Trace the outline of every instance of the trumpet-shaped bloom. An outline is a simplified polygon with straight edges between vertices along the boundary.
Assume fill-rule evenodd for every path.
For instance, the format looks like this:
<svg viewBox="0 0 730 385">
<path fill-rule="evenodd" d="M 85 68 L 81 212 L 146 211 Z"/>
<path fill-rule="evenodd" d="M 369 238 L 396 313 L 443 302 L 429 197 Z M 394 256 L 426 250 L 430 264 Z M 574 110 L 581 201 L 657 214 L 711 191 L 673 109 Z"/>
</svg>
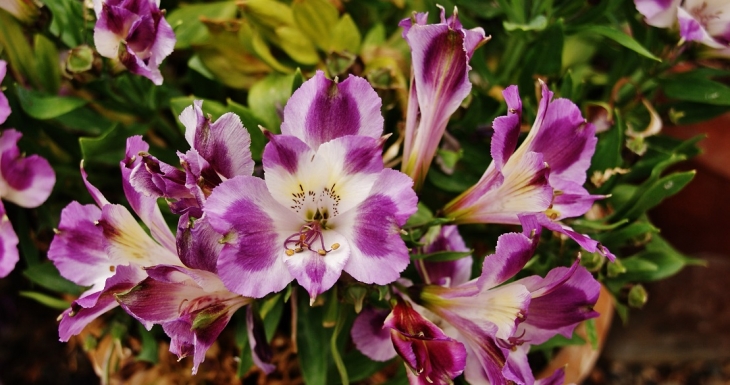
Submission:
<svg viewBox="0 0 730 385">
<path fill-rule="evenodd" d="M 340 84 L 324 79 L 321 72 L 295 92 L 285 108 L 281 135 L 267 134 L 270 140 L 263 153 L 265 180 L 248 176 L 237 176 L 216 187 L 206 202 L 204 209 L 212 227 L 225 236 L 226 243 L 218 261 L 218 272 L 229 290 L 245 296 L 257 298 L 282 289 L 295 278 L 308 291 L 312 299 L 332 286 L 344 270 L 360 282 L 384 284 L 394 281 L 409 262 L 408 250 L 400 237 L 400 227 L 416 209 L 417 198 L 411 187 L 413 182 L 405 175 L 383 167 L 381 152 L 382 117 L 378 114 L 380 101 L 365 79 L 350 77 Z"/>
<path fill-rule="evenodd" d="M 142 268 L 162 264 L 182 264 L 177 255 L 175 239 L 164 221 L 154 198 L 146 197 L 136 192 L 128 182 L 131 171 L 141 159 L 135 155 L 142 151 L 147 151 L 148 147 L 138 136 L 127 140 L 127 157 L 120 163 L 123 177 L 123 188 L 130 205 L 150 230 L 151 238 L 124 206 L 110 203 L 97 188 L 88 182 L 86 174 L 82 167 L 81 172 L 87 188 L 97 205 L 82 205 L 75 201 L 62 210 L 60 223 L 49 249 L 48 256 L 55 264 L 62 276 L 82 286 L 91 287 L 63 314 L 59 328 L 59 334 L 62 341 L 66 341 L 73 335 L 77 334 L 92 320 L 117 305 L 114 294 L 129 290 L 147 276 Z"/>
<path fill-rule="evenodd" d="M 100 55 L 106 57 L 119 60 L 130 72 L 146 77 L 157 85 L 162 84 L 163 79 L 158 67 L 165 58 L 172 53 L 176 40 L 173 30 L 164 18 L 164 14 L 159 8 L 159 0 L 94 0 L 94 9 L 97 17 L 97 21 L 94 29 L 94 42 Z"/>
<path fill-rule="evenodd" d="M 589 194 L 583 186 L 597 140 L 594 126 L 585 120 L 577 106 L 567 99 L 552 100 L 553 93 L 542 82 L 542 94 L 535 122 L 523 143 L 517 148 L 522 112 L 522 103 L 516 86 L 510 86 L 503 92 L 508 108 L 508 115 L 495 119 L 491 150 L 493 160 L 479 181 L 473 186 L 445 206 L 444 214 L 458 223 L 495 223 L 518 224 L 520 214 L 541 213 L 545 216 L 540 225 L 570 236 L 589 252 L 600 252 L 613 260 L 613 255 L 596 242 L 564 225 L 549 221 L 579 216 L 587 212 L 595 201 L 604 197 Z"/>
<path fill-rule="evenodd" d="M 399 301 L 384 322 L 384 327 L 389 328 L 391 332 L 391 340 L 396 351 L 403 359 L 410 370 L 407 371 L 410 384 L 417 385 L 435 384 L 437 385 L 453 383 L 453 379 L 463 372 L 466 359 L 466 350 L 463 344 L 446 335 L 440 328 L 417 312 L 408 302 Z"/>
<path fill-rule="evenodd" d="M 4 94 L 0 91 L 0 124 L 4 123 L 8 117 L 10 115 L 11 111 L 8 100 Z M 6 75 L 7 71 L 7 62 L 3 60 L 0 60 L 0 84 L 1 84 Z"/>
<path fill-rule="evenodd" d="M 458 18 L 456 9 L 451 17 L 446 19 L 445 10 L 441 8 L 441 23 L 427 24 L 427 13 L 418 13 L 411 18 L 405 19 L 399 24 L 403 29 L 403 36 L 410 46 L 412 55 L 412 67 L 410 95 L 408 105 L 402 167 L 402 171 L 413 178 L 417 190 L 421 186 L 434 156 L 449 119 L 472 89 L 468 78 L 469 62 L 475 50 L 488 40 L 482 28 L 464 29 Z"/>
<path fill-rule="evenodd" d="M 9 129 L 0 133 L 0 198 L 14 203 L 22 207 L 31 208 L 39 206 L 47 199 L 51 192 L 55 183 L 55 174 L 47 160 L 37 155 L 26 157 L 22 155 L 17 144 L 23 134 L 13 129 Z M 19 259 L 17 247 L 18 239 L 7 216 L 2 201 L 0 204 L 0 278 L 6 276 L 12 271 Z M 3 74 L 4 67 L 0 64 L 0 81 Z"/>
<path fill-rule="evenodd" d="M 667 28 L 678 22 L 680 35 L 685 41 L 696 41 L 713 48 L 726 49 L 730 46 L 730 5 L 727 1 L 721 0 L 635 0 L 637 10 L 645 17 L 648 24 L 656 27 Z"/>
<path fill-rule="evenodd" d="M 253 301 L 249 298 L 242 297 L 227 290 L 215 274 L 204 270 L 190 269 L 178 266 L 161 265 L 146 269 L 148 277 L 129 290 L 115 296 L 125 310 L 145 325 L 148 330 L 155 324 L 161 324 L 166 334 L 171 337 L 170 351 L 182 358 L 190 355 L 194 356 L 193 375 L 197 372 L 198 367 L 205 357 L 205 353 L 228 323 L 236 310 Z"/>
</svg>

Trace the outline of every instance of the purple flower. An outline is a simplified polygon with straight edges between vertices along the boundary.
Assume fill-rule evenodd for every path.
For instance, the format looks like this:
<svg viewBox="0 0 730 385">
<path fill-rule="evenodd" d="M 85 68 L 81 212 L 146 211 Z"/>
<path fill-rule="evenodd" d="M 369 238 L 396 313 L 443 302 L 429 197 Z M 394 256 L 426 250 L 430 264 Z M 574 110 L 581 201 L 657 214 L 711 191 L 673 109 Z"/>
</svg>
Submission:
<svg viewBox="0 0 730 385">
<path fill-rule="evenodd" d="M 62 210 L 60 223 L 49 249 L 48 256 L 55 264 L 62 276 L 82 286 L 90 287 L 63 315 L 59 328 L 59 334 L 62 341 L 66 341 L 73 335 L 77 334 L 92 320 L 117 305 L 113 295 L 128 290 L 146 277 L 143 268 L 160 264 L 180 265 L 182 261 L 177 257 L 176 241 L 163 219 L 155 198 L 146 197 L 136 192 L 128 181 L 131 171 L 141 160 L 136 154 L 149 149 L 139 136 L 127 140 L 127 156 L 120 164 L 123 177 L 123 188 L 130 205 L 150 230 L 151 238 L 124 206 L 110 203 L 89 181 L 82 166 L 81 172 L 86 186 L 96 205 L 82 205 L 75 201 Z"/>
<path fill-rule="evenodd" d="M 382 117 L 379 112 L 380 100 L 365 79 L 351 76 L 340 84 L 327 80 L 320 72 L 294 93 L 285 108 L 281 135 L 266 134 L 270 140 L 263 153 L 265 180 L 249 176 L 236 176 L 215 188 L 205 204 L 204 211 L 214 229 L 225 236 L 225 243 L 218 262 L 218 272 L 229 290 L 245 296 L 257 298 L 282 289 L 295 278 L 308 291 L 312 300 L 333 285 L 344 270 L 360 282 L 382 284 L 393 282 L 410 261 L 408 251 L 400 235 L 400 227 L 416 209 L 417 198 L 411 187 L 413 182 L 406 175 L 383 167 L 381 152 Z"/>
<path fill-rule="evenodd" d="M 204 270 L 190 269 L 178 266 L 159 265 L 146 270 L 148 277 L 129 290 L 116 295 L 117 300 L 126 311 L 145 325 L 148 330 L 155 324 L 161 324 L 167 335 L 171 338 L 170 351 L 178 355 L 180 359 L 189 355 L 193 356 L 194 364 L 192 372 L 196 374 L 199 364 L 205 359 L 205 353 L 228 323 L 237 309 L 253 301 L 249 298 L 242 297 L 227 290 L 215 274 Z"/>
<path fill-rule="evenodd" d="M 476 49 L 488 40 L 482 28 L 464 29 L 458 19 L 456 8 L 452 17 L 445 19 L 445 10 L 441 7 L 441 22 L 436 24 L 427 24 L 427 13 L 419 13 L 410 18 L 402 20 L 399 25 L 404 28 L 403 36 L 411 47 L 412 60 L 411 86 L 407 112 L 402 171 L 413 178 L 417 190 L 421 186 L 434 156 L 449 119 L 472 89 L 467 73 L 471 68 L 468 63 Z"/>
<path fill-rule="evenodd" d="M 575 232 L 569 227 L 549 221 L 579 216 L 588 211 L 594 202 L 604 196 L 590 195 L 583 186 L 597 140 L 594 126 L 583 118 L 578 107 L 568 99 L 552 99 L 553 93 L 542 83 L 542 96 L 535 121 L 527 137 L 520 147 L 516 148 L 521 126 L 522 103 L 516 86 L 510 86 L 503 92 L 508 108 L 508 115 L 496 118 L 493 125 L 495 131 L 491 145 L 492 162 L 477 183 L 445 206 L 443 214 L 458 223 L 495 223 L 518 224 L 520 214 L 539 213 L 545 218 L 540 225 L 570 236 L 590 252 L 598 251 L 612 259 L 613 255 L 586 236 Z"/>
<path fill-rule="evenodd" d="M 162 84 L 163 79 L 158 67 L 162 61 L 166 57 L 173 51 L 176 39 L 173 30 L 164 18 L 163 12 L 159 8 L 159 1 L 151 0 L 94 0 L 94 8 L 97 18 L 97 22 L 94 29 L 94 41 L 98 52 L 102 56 L 118 60 L 133 73 L 146 77 L 157 85 Z"/>
<path fill-rule="evenodd" d="M 419 274 L 425 283 L 446 286 L 456 286 L 468 281 L 471 275 L 471 270 L 473 262 L 473 258 L 469 256 L 457 260 L 438 262 L 432 262 L 422 259 L 418 259 L 414 264 Z M 458 231 L 457 226 L 451 225 L 441 227 L 441 228 L 436 236 L 430 240 L 425 236 L 421 239 L 421 243 L 426 244 L 419 251 L 420 254 L 428 254 L 445 251 L 455 251 L 464 252 L 469 251 Z"/>
<path fill-rule="evenodd" d="M 635 0 L 637 10 L 645 17 L 648 24 L 656 27 L 665 28 L 672 27 L 678 20 L 680 36 L 687 41 L 697 41 L 710 47 L 720 49 L 730 49 L 730 3 L 724 0 Z"/>
<path fill-rule="evenodd" d="M 49 196 L 55 183 L 55 174 L 47 160 L 37 155 L 26 157 L 22 155 L 17 144 L 23 134 L 13 129 L 9 129 L 0 133 L 0 198 L 4 199 L 26 208 L 34 208 L 43 203 Z M 2 202 L 0 202 L 0 278 L 7 276 L 14 268 L 19 259 L 17 247 L 18 239 L 8 218 Z M 4 62 L 0 62 L 0 80 L 4 74 Z M 2 102 L 7 100 L 0 93 L 0 116 L 2 112 Z"/>
<path fill-rule="evenodd" d="M 440 384 L 451 384 L 453 379 L 464 371 L 466 356 L 466 351 L 463 344 L 446 335 L 440 328 L 413 309 L 410 303 L 399 300 L 384 322 L 384 327 L 391 329 L 391 340 L 396 352 L 401 356 L 409 370 L 407 372 L 410 384 L 417 385 Z"/>
<path fill-rule="evenodd" d="M 0 124 L 4 123 L 8 117 L 10 115 L 11 111 L 8 100 L 4 94 L 0 91 Z M 3 60 L 0 60 L 0 84 L 1 84 L 6 75 L 7 71 L 7 62 Z"/>
</svg>

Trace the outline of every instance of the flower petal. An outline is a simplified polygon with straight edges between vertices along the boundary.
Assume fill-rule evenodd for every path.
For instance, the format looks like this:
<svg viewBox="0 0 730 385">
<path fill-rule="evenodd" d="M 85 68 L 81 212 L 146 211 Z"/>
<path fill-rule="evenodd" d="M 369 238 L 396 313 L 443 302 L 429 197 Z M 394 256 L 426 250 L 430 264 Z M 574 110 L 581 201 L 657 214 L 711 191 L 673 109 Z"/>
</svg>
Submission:
<svg viewBox="0 0 730 385">
<path fill-rule="evenodd" d="M 185 265 L 192 268 L 204 270 L 212 272 L 216 272 L 217 259 L 224 245 L 219 242 L 221 236 L 210 225 L 206 217 L 197 220 L 190 217 L 186 212 L 180 217 L 178 226 L 177 237 L 177 245 L 179 258 Z"/>
<path fill-rule="evenodd" d="M 471 275 L 471 271 L 473 262 L 473 258 L 470 256 L 452 261 L 436 262 L 425 260 L 420 263 L 416 263 L 415 266 L 419 274 L 426 282 L 443 286 L 451 287 L 460 285 L 468 281 Z M 457 226 L 451 225 L 446 226 L 442 226 L 436 238 L 422 249 L 422 254 L 428 254 L 443 251 L 459 251 L 464 252 L 469 251 L 458 231 Z M 425 237 L 420 241 L 424 244 L 427 241 Z"/>
<path fill-rule="evenodd" d="M 666 28 L 671 26 L 675 23 L 677 16 L 677 10 L 682 0 L 634 0 L 637 9 L 646 19 L 647 24 L 661 28 Z"/>
<path fill-rule="evenodd" d="M 400 228 L 411 214 L 416 211 L 417 198 L 412 188 L 412 182 L 406 175 L 391 169 L 384 169 L 379 175 L 368 197 L 357 207 L 333 219 L 332 224 L 334 229 L 345 236 L 349 242 L 351 255 L 343 269 L 360 282 L 380 284 L 385 284 L 395 281 L 410 262 L 408 250 L 400 236 Z"/>
<path fill-rule="evenodd" d="M 222 250 L 217 263 L 218 273 L 228 289 L 248 297 L 260 298 L 269 293 L 281 290 L 294 279 L 283 261 L 286 257 L 284 243 L 288 235 L 298 232 L 300 224 L 299 218 L 286 208 L 278 204 L 270 195 L 263 180 L 249 176 L 238 176 L 223 183 L 216 188 L 206 202 L 204 209 L 210 224 L 219 234 L 226 234 L 227 241 Z"/>
<path fill-rule="evenodd" d="M 93 205 L 82 205 L 74 201 L 62 210 L 60 223 L 48 251 L 48 257 L 55 265 L 63 277 L 81 286 L 91 286 L 91 291 L 97 291 L 103 288 L 105 280 L 113 275 L 117 265 L 128 263 L 123 260 L 112 259 L 106 252 L 107 242 L 104 237 L 102 227 L 95 224 L 101 217 L 101 210 Z"/>
<path fill-rule="evenodd" d="M 291 256 L 287 256 L 284 262 L 291 273 L 300 285 L 306 289 L 310 296 L 310 303 L 313 303 L 318 295 L 331 288 L 339 278 L 344 267 L 347 262 L 350 255 L 350 247 L 346 238 L 334 230 L 323 231 L 321 239 L 326 239 L 328 244 L 323 247 L 330 247 L 331 250 L 325 249 L 326 255 L 322 255 L 316 251 L 306 250 L 296 253 Z M 318 245 L 311 245 L 317 247 L 321 247 Z M 339 246 L 334 247 L 335 244 Z"/>
<path fill-rule="evenodd" d="M 386 310 L 367 307 L 356 317 L 350 333 L 353 342 L 359 351 L 372 360 L 382 362 L 387 361 L 396 356 L 396 352 L 391 341 L 391 334 L 389 328 L 384 328 L 384 322 L 390 312 Z"/>
<path fill-rule="evenodd" d="M 37 155 L 33 155 L 26 157 L 22 156 L 17 145 L 18 140 L 22 137 L 21 133 L 13 129 L 3 131 L 0 135 L 0 172 L 0 194 L 2 198 L 17 204 L 22 207 L 31 208 L 39 206 L 47 199 L 51 192 L 55 183 L 55 174 L 47 160 Z"/>
<path fill-rule="evenodd" d="M 17 246 L 19 241 L 15 232 L 7 216 L 2 202 L 0 202 L 0 278 L 7 276 L 12 271 L 19 260 L 19 256 Z"/>
<path fill-rule="evenodd" d="M 0 124 L 4 123 L 11 112 L 11 108 L 10 108 L 8 100 L 2 92 L 0 92 Z M 7 67 L 7 62 L 3 60 L 0 60 L 0 82 L 1 84 L 6 75 Z"/>
<path fill-rule="evenodd" d="M 349 135 L 367 136 L 373 138 L 379 138 L 383 131 L 383 118 L 380 111 L 381 105 L 380 99 L 367 80 L 351 75 L 343 82 L 337 83 L 327 79 L 322 71 L 317 71 L 314 77 L 306 82 L 297 90 L 293 93 L 284 110 L 284 117 L 281 129 L 282 134 L 295 136 L 306 143 L 311 148 L 315 150 L 322 144 L 333 139 Z"/>
<path fill-rule="evenodd" d="M 237 115 L 232 113 L 224 114 L 214 122 L 203 115 L 201 100 L 195 100 L 194 104 L 184 109 L 179 118 L 187 130 L 185 135 L 188 142 L 220 175 L 228 179 L 238 175 L 252 175 L 254 164 L 250 150 L 251 139 L 248 132 Z"/>
</svg>

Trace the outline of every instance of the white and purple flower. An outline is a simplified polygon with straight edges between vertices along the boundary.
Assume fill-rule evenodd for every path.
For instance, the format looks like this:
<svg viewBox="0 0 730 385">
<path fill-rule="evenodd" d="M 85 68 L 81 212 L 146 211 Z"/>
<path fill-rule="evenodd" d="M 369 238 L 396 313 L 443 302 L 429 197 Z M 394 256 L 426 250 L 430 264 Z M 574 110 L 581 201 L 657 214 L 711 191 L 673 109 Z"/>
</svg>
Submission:
<svg viewBox="0 0 730 385">
<path fill-rule="evenodd" d="M 713 48 L 720 49 L 730 49 L 730 3 L 724 0 L 635 0 L 636 9 L 645 17 L 646 22 L 650 25 L 661 28 L 668 28 L 678 23 L 680 35 L 684 41 L 696 41 Z"/>
<path fill-rule="evenodd" d="M 228 289 L 245 296 L 257 298 L 281 290 L 295 278 L 309 293 L 312 299 L 333 286 L 344 270 L 357 280 L 365 283 L 386 284 L 397 279 L 410 261 L 408 251 L 400 235 L 400 227 L 415 210 L 417 201 L 410 178 L 400 172 L 383 168 L 381 139 L 383 120 L 380 111 L 380 99 L 365 79 L 351 76 L 340 84 L 327 79 L 319 72 L 294 93 L 285 108 L 281 135 L 266 134 L 270 140 L 263 153 L 265 180 L 249 176 L 236 176 L 215 188 L 205 204 L 204 211 L 212 227 L 225 236 L 225 244 L 218 261 L 218 272 Z"/>
<path fill-rule="evenodd" d="M 25 208 L 33 208 L 42 204 L 49 196 L 55 183 L 55 173 L 47 160 L 37 155 L 23 156 L 17 144 L 23 134 L 13 129 L 8 129 L 0 133 L 0 198 L 7 200 Z M 19 259 L 17 246 L 18 238 L 6 214 L 4 205 L 0 201 L 0 278 L 7 276 L 14 268 Z M 2 115 L 2 101 L 7 101 L 0 93 L 0 115 Z M 0 65 L 0 81 L 4 72 L 4 61 Z"/>
<path fill-rule="evenodd" d="M 172 53 L 176 40 L 175 35 L 171 27 L 164 18 L 164 14 L 159 8 L 159 0 L 94 0 L 94 9 L 97 17 L 97 21 L 94 29 L 94 41 L 98 52 L 102 56 L 118 60 L 131 72 L 148 78 L 156 85 L 162 84 L 163 78 L 158 67 L 164 59 Z"/>
<path fill-rule="evenodd" d="M 403 36 L 410 46 L 412 55 L 412 67 L 410 93 L 407 112 L 402 171 L 413 178 L 417 190 L 421 186 L 434 156 L 449 119 L 469 93 L 471 89 L 471 83 L 468 78 L 469 62 L 475 50 L 489 40 L 482 28 L 464 29 L 458 18 L 456 9 L 450 18 L 446 19 L 444 10 L 441 6 L 440 23 L 427 24 L 427 13 L 417 13 L 411 18 L 405 19 L 398 24 L 403 28 Z"/>
</svg>

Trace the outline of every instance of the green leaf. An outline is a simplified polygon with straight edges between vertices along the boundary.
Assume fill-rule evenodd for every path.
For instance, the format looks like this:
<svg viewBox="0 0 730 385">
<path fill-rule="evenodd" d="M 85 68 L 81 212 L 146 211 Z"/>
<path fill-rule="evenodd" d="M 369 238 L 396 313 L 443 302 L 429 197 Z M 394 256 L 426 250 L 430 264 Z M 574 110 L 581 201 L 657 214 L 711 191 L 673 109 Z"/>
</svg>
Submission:
<svg viewBox="0 0 730 385">
<path fill-rule="evenodd" d="M 90 29 L 93 26 L 84 15 L 84 8 L 83 2 L 72 0 L 41 0 L 48 8 L 53 16 L 51 24 L 49 29 L 52 34 L 59 37 L 67 47 L 74 48 L 84 43 L 84 32 L 87 25 Z"/>
<path fill-rule="evenodd" d="M 57 95 L 61 82 L 61 73 L 59 63 L 59 53 L 54 43 L 44 36 L 37 33 L 34 37 L 34 49 L 36 69 L 39 76 L 38 80 L 41 84 L 44 90 L 50 94 Z"/>
<path fill-rule="evenodd" d="M 26 89 L 19 85 L 16 85 L 16 92 L 22 108 L 29 115 L 34 118 L 42 120 L 51 119 L 70 112 L 86 104 L 87 100 L 71 97 L 66 97 L 50 95 L 42 92 Z"/>
<path fill-rule="evenodd" d="M 694 177 L 696 171 L 689 171 L 672 174 L 660 179 L 653 183 L 645 189 L 642 188 L 632 200 L 634 202 L 623 217 L 630 220 L 634 220 L 647 211 L 660 203 L 666 198 L 675 194 L 687 185 Z"/>
<path fill-rule="evenodd" d="M 153 332 L 154 329 L 149 331 L 140 323 L 138 323 L 137 326 L 138 331 L 141 337 L 141 348 L 140 353 L 135 357 L 139 361 L 143 361 L 155 364 L 158 362 L 158 344 Z M 159 326 L 154 326 L 154 328 L 159 328 Z"/>
<path fill-rule="evenodd" d="M 361 39 L 361 35 L 357 26 L 349 14 L 345 14 L 339 19 L 332 32 L 332 41 L 330 46 L 332 51 L 347 51 L 355 54 L 359 53 Z"/>
<path fill-rule="evenodd" d="M 283 26 L 294 26 L 294 21 L 293 14 L 291 9 L 288 5 L 278 1 L 270 0 L 246 0 L 241 3 L 241 11 L 246 15 L 247 19 L 254 21 L 256 24 L 269 29 L 276 29 Z"/>
<path fill-rule="evenodd" d="M 640 237 L 659 232 L 659 229 L 655 227 L 650 223 L 646 222 L 636 222 L 618 230 L 602 233 L 597 236 L 597 240 L 601 242 L 605 246 L 609 248 L 616 247 L 624 247 L 631 239 L 635 239 Z"/>
<path fill-rule="evenodd" d="M 83 288 L 64 278 L 60 274 L 53 263 L 49 262 L 45 262 L 31 266 L 23 272 L 23 275 L 33 282 L 45 288 L 56 292 L 67 293 L 75 295 L 79 295 L 83 290 Z"/>
<path fill-rule="evenodd" d="M 581 29 L 579 33 L 589 32 L 590 33 L 594 33 L 608 38 L 641 55 L 653 60 L 661 62 L 661 59 L 655 56 L 630 36 L 617 29 L 603 25 L 593 25 L 582 29 Z"/>
<path fill-rule="evenodd" d="M 508 21 L 504 21 L 503 24 L 504 29 L 509 32 L 517 30 L 526 31 L 541 31 L 545 29 L 548 25 L 547 18 L 543 15 L 539 15 L 526 24 L 521 24 L 513 23 Z"/>
<path fill-rule="evenodd" d="M 279 133 L 281 121 L 279 113 L 284 107 L 292 92 L 291 91 L 294 75 L 284 75 L 275 73 L 271 73 L 263 79 L 252 86 L 249 91 L 248 100 L 248 104 L 249 108 L 260 121 L 263 122 L 263 126 L 274 133 Z"/>
<path fill-rule="evenodd" d="M 282 64 L 273 56 L 269 47 L 259 31 L 255 28 L 246 23 L 242 23 L 239 32 L 239 38 L 244 46 L 248 48 L 262 61 L 278 72 L 286 73 L 290 73 L 294 71 L 293 69 Z"/>
<path fill-rule="evenodd" d="M 140 135 L 144 133 L 149 129 L 145 126 L 137 125 L 127 128 L 118 125 L 98 137 L 83 137 L 79 138 L 79 143 L 84 161 L 90 163 L 96 163 L 108 165 L 118 165 L 119 161 L 124 159 L 126 143 L 127 138 L 134 135 Z"/>
<path fill-rule="evenodd" d="M 675 99 L 706 104 L 724 106 L 730 106 L 730 87 L 724 84 L 699 76 L 677 76 L 659 81 L 666 96 Z"/>
<path fill-rule="evenodd" d="M 598 350 L 598 334 L 595 323 L 595 319 L 589 319 L 584 322 L 586 329 L 587 340 L 591 343 L 593 350 Z"/>
<path fill-rule="evenodd" d="M 673 103 L 669 103 L 663 106 L 667 109 L 669 117 L 671 122 L 677 125 L 687 125 L 706 121 L 716 117 L 730 112 L 730 104 L 726 105 L 718 105 L 684 101 L 680 101 Z"/>
<path fill-rule="evenodd" d="M 473 251 L 471 250 L 463 252 L 449 251 L 443 251 L 427 254 L 411 254 L 411 259 L 417 260 L 418 259 L 425 259 L 431 262 L 440 262 L 457 260 L 472 255 Z"/>
<path fill-rule="evenodd" d="M 532 345 L 530 348 L 530 352 L 539 351 L 550 351 L 553 349 L 565 346 L 572 345 L 582 345 L 587 342 L 577 334 L 573 333 L 572 337 L 569 339 L 559 334 L 556 335 L 545 342 L 539 345 Z"/>
<path fill-rule="evenodd" d="M 201 21 L 201 17 L 212 19 L 235 19 L 238 8 L 235 1 L 227 1 L 225 2 L 219 2 L 195 4 L 183 4 L 178 8 L 168 14 L 165 18 L 173 28 L 176 36 L 176 49 L 182 49 L 189 48 L 191 45 L 204 43 L 208 39 L 209 35 L 207 28 Z"/>
<path fill-rule="evenodd" d="M 331 360 L 330 344 L 328 343 L 332 337 L 333 329 L 326 329 L 322 327 L 322 323 L 324 316 L 324 309 L 321 307 L 311 307 L 309 304 L 309 298 L 306 292 L 300 290 L 297 294 L 301 294 L 297 304 L 297 335 L 298 357 L 303 379 L 306 384 L 313 385 L 325 385 L 327 382 L 328 367 Z"/>
<path fill-rule="evenodd" d="M 10 64 L 8 70 L 13 71 L 15 78 L 24 78 L 31 82 L 35 87 L 39 87 L 33 52 L 23 32 L 23 28 L 14 17 L 0 7 L 0 46 L 2 50 L 3 57 L 7 58 Z"/>
<path fill-rule="evenodd" d="M 429 223 L 433 220 L 433 214 L 429 208 L 422 202 L 418 202 L 417 210 L 407 221 L 405 227 L 410 228 L 417 227 L 425 225 Z"/>
<path fill-rule="evenodd" d="M 313 65 L 320 62 L 320 58 L 314 43 L 301 31 L 295 27 L 291 26 L 284 26 L 276 28 L 275 33 L 279 40 L 278 45 L 296 62 L 303 65 Z"/>
<path fill-rule="evenodd" d="M 300 68 L 296 68 L 298 69 L 295 71 L 292 83 L 292 94 L 304 83 L 306 79 L 302 73 Z"/>
<path fill-rule="evenodd" d="M 300 30 L 321 49 L 327 51 L 330 47 L 334 27 L 337 23 L 339 18 L 339 13 L 336 7 L 328 0 L 301 0 L 293 3 L 292 6 L 293 17 Z"/>
<path fill-rule="evenodd" d="M 19 294 L 20 296 L 32 299 L 48 307 L 55 309 L 61 310 L 65 310 L 72 306 L 70 302 L 53 297 L 47 295 L 39 292 L 29 291 L 20 291 Z"/>
<path fill-rule="evenodd" d="M 339 314 L 333 333 L 330 340 L 330 346 L 332 357 L 340 377 L 341 383 L 344 385 L 349 385 L 349 377 L 346 368 L 339 350 L 337 340 L 338 336 L 343 329 L 347 316 L 345 307 L 340 307 Z M 336 292 L 333 299 L 336 301 Z"/>
</svg>

